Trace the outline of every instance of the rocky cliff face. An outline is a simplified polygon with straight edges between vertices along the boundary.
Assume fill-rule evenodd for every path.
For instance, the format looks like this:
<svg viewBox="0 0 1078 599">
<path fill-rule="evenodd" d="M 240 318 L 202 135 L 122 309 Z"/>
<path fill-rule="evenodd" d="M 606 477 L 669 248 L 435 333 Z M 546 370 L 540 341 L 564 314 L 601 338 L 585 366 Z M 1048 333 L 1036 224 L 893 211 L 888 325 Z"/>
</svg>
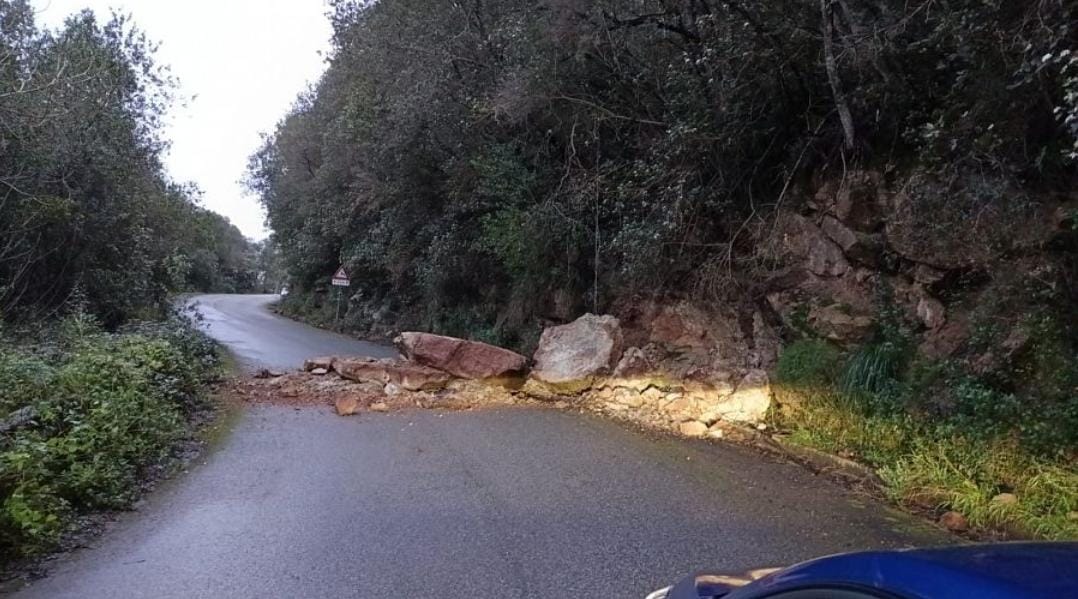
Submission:
<svg viewBox="0 0 1078 599">
<path fill-rule="evenodd" d="M 800 212 L 788 210 L 779 214 L 774 232 L 773 259 L 780 266 L 767 274 L 766 301 L 787 330 L 820 336 L 844 345 L 864 342 L 881 320 L 881 310 L 890 310 L 918 341 L 922 352 L 939 357 L 954 355 L 969 337 L 972 312 L 985 303 L 1008 293 L 1027 293 L 1014 284 L 1034 281 L 1065 296 L 1073 264 L 1075 233 L 1070 221 L 1078 204 L 1073 197 L 1034 197 L 999 181 L 986 183 L 986 190 L 973 186 L 951 189 L 938 182 L 915 176 L 891 183 L 879 172 L 856 172 L 822 184 Z M 1022 316 L 1012 309 L 1012 313 L 995 315 L 1004 319 Z M 1004 196 L 1012 201 L 995 201 Z"/>
<path fill-rule="evenodd" d="M 810 196 L 783 208 L 755 240 L 767 267 L 754 275 L 752 284 L 730 302 L 719 305 L 672 298 L 618 301 L 611 311 L 620 319 L 624 347 L 616 366 L 593 389 L 593 396 L 637 409 L 645 392 L 675 419 L 707 419 L 719 412 L 735 414 L 734 419 L 758 421 L 768 404 L 760 397 L 734 400 L 738 390 L 761 389 L 768 395 L 767 373 L 773 370 L 784 343 L 804 337 L 823 338 L 847 350 L 875 339 L 884 325 L 900 329 L 922 356 L 931 359 L 954 359 L 966 369 L 980 374 L 1007 366 L 1028 344 L 1030 335 L 1024 325 L 1034 304 L 1048 302 L 1074 316 L 1075 249 L 1078 243 L 1073 221 L 1078 203 L 1074 198 L 1028 196 L 1021 209 L 1002 210 L 993 199 L 1021 193 L 1001 183 L 989 189 L 948 189 L 940 183 L 913 176 L 896 182 L 879 172 L 853 172 L 821 183 Z"/>
<path fill-rule="evenodd" d="M 939 356 L 952 355 L 969 335 L 970 313 L 990 295 L 1023 280 L 1034 281 L 1053 291 L 1065 291 L 1073 274 L 1076 235 L 1073 225 L 1078 199 L 1059 197 L 1028 197 L 1022 208 L 1002 212 L 992 198 L 1022 193 L 1001 184 L 988 193 L 975 189 L 947 190 L 942 184 L 913 177 L 894 183 L 878 172 L 855 172 L 821 184 L 809 198 L 781 210 L 755 241 L 769 267 L 753 275 L 755 285 L 744 299 L 725 307 L 680 301 L 625 303 L 614 312 L 628 325 L 627 342 L 677 376 L 773 366 L 780 340 L 802 335 L 822 337 L 847 347 L 866 341 L 879 324 L 882 310 L 890 310 L 918 338 L 923 352 Z"/>
</svg>

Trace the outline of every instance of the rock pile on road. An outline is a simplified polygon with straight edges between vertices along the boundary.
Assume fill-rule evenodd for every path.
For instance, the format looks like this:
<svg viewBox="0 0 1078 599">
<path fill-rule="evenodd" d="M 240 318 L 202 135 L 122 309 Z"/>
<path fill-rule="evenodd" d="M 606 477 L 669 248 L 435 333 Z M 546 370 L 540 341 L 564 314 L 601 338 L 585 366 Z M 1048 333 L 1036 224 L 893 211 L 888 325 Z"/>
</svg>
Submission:
<svg viewBox="0 0 1078 599">
<path fill-rule="evenodd" d="M 233 392 L 248 401 L 297 405 L 330 406 L 340 415 L 345 416 L 366 412 L 384 412 L 409 408 L 469 409 L 482 406 L 509 405 L 518 401 L 505 387 L 456 377 L 439 370 L 400 359 L 395 360 L 359 358 L 317 357 L 306 360 L 303 371 L 266 378 L 256 376 L 236 383 Z"/>
<path fill-rule="evenodd" d="M 581 408 L 690 437 L 729 438 L 732 425 L 759 425 L 771 405 L 772 395 L 767 373 L 760 368 L 695 368 L 688 372 L 671 371 L 657 356 L 656 343 L 628 347 L 618 318 L 588 314 L 571 323 L 547 328 L 542 335 L 530 373 L 526 357 L 488 344 L 426 333 L 404 332 L 394 340 L 403 357 L 396 359 L 323 356 L 306 359 L 303 372 L 248 382 L 245 392 L 249 397 L 303 404 L 333 405 L 341 416 L 367 411 L 383 411 L 415 406 L 458 408 L 542 400 L 560 407 Z M 656 339 L 691 348 L 701 337 L 676 314 L 663 314 L 655 318 Z"/>
<path fill-rule="evenodd" d="M 571 323 L 545 329 L 535 353 L 535 365 L 523 388 L 524 392 L 537 398 L 557 400 L 609 415 L 688 436 L 721 438 L 730 428 L 730 423 L 755 425 L 761 422 L 771 406 L 772 394 L 767 372 L 758 368 L 738 367 L 710 366 L 725 357 L 692 350 L 707 331 L 694 331 L 679 314 L 661 314 L 653 319 L 654 334 L 647 345 L 626 347 L 626 337 L 617 318 L 587 314 Z M 698 363 L 682 372 L 674 360 L 666 359 L 669 355 L 690 357 Z M 682 349 L 672 353 L 659 346 L 664 342 Z"/>
</svg>

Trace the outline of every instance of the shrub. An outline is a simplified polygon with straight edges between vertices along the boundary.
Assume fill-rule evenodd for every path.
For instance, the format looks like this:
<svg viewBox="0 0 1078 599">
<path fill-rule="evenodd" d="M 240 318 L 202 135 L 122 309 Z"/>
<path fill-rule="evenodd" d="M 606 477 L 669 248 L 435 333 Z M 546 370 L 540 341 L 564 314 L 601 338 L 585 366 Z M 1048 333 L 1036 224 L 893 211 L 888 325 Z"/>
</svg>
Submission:
<svg viewBox="0 0 1078 599">
<path fill-rule="evenodd" d="M 1072 517 L 1078 503 L 1078 474 L 1074 467 L 1073 423 L 1064 414 L 1073 401 L 1060 403 L 1057 410 L 1045 410 L 1043 401 L 1029 402 L 965 373 L 956 364 L 916 362 L 907 366 L 901 342 L 879 342 L 861 347 L 845 359 L 831 345 L 819 340 L 803 340 L 786 347 L 778 363 L 776 393 L 782 407 L 779 425 L 789 430 L 792 441 L 857 458 L 877 468 L 895 501 L 925 509 L 954 509 L 964 513 L 975 526 L 1007 530 L 1020 535 L 1057 539 L 1078 538 L 1078 524 Z M 1014 493 L 1019 499 L 1015 505 L 992 500 L 1001 492 Z"/>
<path fill-rule="evenodd" d="M 173 445 L 187 433 L 187 418 L 202 404 L 201 387 L 216 373 L 217 359 L 213 344 L 182 319 L 135 325 L 118 334 L 105 334 L 80 316 L 55 326 L 51 336 L 0 349 L 0 418 L 26 406 L 36 411 L 34 422 L 0 439 L 0 555 L 13 556 L 29 554 L 50 548 L 71 522 L 70 515 L 86 509 L 127 507 L 138 495 L 140 480 L 148 469 L 167 458 Z"/>
<path fill-rule="evenodd" d="M 842 353 L 831 343 L 818 339 L 805 339 L 793 343 L 785 347 L 778 362 L 776 374 L 779 381 L 788 384 L 828 385 L 833 384 L 841 366 Z"/>
<path fill-rule="evenodd" d="M 905 363 L 907 350 L 905 345 L 892 341 L 864 345 L 851 355 L 845 367 L 841 384 L 844 391 L 851 393 L 879 393 L 885 390 L 899 375 Z"/>
</svg>

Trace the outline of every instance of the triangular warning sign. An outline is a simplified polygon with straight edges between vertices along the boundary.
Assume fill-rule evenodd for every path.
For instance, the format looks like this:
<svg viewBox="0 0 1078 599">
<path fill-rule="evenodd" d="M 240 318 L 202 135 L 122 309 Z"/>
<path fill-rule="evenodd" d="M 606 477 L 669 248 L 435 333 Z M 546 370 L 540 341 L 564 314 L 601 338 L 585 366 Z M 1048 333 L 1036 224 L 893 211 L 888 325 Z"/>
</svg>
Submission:
<svg viewBox="0 0 1078 599">
<path fill-rule="evenodd" d="M 349 278 L 343 266 L 341 266 L 335 273 L 332 278 L 337 279 L 347 279 Z"/>
</svg>

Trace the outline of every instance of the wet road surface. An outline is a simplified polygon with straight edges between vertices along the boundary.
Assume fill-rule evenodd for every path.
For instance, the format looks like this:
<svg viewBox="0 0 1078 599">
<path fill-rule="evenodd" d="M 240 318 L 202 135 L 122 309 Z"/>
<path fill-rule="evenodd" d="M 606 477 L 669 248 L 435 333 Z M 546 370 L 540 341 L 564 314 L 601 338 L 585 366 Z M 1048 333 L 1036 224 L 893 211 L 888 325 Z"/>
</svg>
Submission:
<svg viewBox="0 0 1078 599">
<path fill-rule="evenodd" d="M 220 295 L 197 295 L 189 301 L 203 317 L 202 324 L 209 334 L 227 346 L 236 357 L 244 369 L 267 368 L 285 371 L 300 368 L 306 358 L 325 355 L 362 355 L 374 357 L 395 357 L 397 353 L 394 348 L 311 327 L 275 314 L 267 308 L 280 297 L 276 295 Z"/>
<path fill-rule="evenodd" d="M 595 417 L 544 409 L 516 408 L 450 413 L 418 411 L 339 418 L 322 409 L 258 406 L 246 409 L 230 436 L 200 464 L 152 495 L 139 512 L 126 515 L 91 547 L 54 561 L 50 575 L 16 596 L 29 598 L 162 597 L 578 598 L 639 597 L 693 570 L 718 568 L 736 570 L 789 563 L 833 552 L 940 542 L 944 537 L 903 515 L 856 496 L 796 466 L 776 462 L 736 447 L 643 434 Z M 277 351 L 242 338 L 234 350 L 245 360 Z M 236 304 L 262 310 L 257 301 L 223 301 L 227 335 L 242 335 L 243 327 L 226 322 Z M 339 350 L 316 347 L 324 332 L 311 330 L 306 349 Z M 265 365 L 277 367 L 293 359 L 283 353 Z M 263 314 L 246 314 L 244 322 L 263 322 Z"/>
</svg>

